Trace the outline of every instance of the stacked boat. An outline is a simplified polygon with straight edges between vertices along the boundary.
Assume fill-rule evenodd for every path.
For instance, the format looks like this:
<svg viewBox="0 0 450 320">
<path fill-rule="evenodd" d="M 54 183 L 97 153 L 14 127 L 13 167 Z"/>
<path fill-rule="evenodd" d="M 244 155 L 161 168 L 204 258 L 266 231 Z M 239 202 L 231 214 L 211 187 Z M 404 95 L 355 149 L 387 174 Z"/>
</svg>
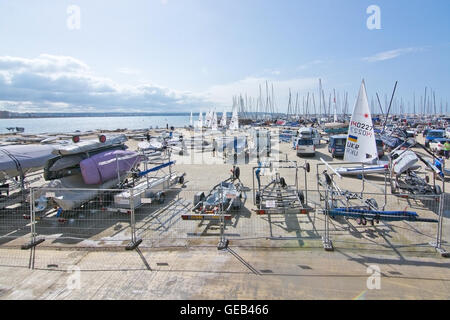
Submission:
<svg viewBox="0 0 450 320">
<path fill-rule="evenodd" d="M 55 156 L 47 162 L 44 168 L 44 177 L 48 182 L 37 195 L 38 203 L 37 210 L 44 210 L 47 206 L 47 202 L 51 200 L 64 210 L 71 210 L 96 197 L 101 189 L 107 189 L 114 188 L 130 176 L 130 171 L 138 166 L 142 160 L 142 156 L 135 152 L 128 150 L 124 143 L 128 140 L 125 135 L 109 136 L 101 135 L 98 140 L 88 140 L 80 142 L 78 137 L 70 145 L 56 147 L 51 153 Z"/>
</svg>

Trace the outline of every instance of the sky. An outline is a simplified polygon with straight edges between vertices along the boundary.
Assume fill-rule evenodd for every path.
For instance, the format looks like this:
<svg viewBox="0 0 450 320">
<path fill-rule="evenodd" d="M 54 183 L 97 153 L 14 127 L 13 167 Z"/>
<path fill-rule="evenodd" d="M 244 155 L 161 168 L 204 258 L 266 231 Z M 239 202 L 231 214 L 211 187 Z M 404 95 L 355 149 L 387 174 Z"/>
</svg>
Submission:
<svg viewBox="0 0 450 320">
<path fill-rule="evenodd" d="M 327 97 L 334 90 L 342 97 L 347 91 L 350 105 L 354 104 L 362 78 L 366 83 L 369 100 L 378 92 L 384 105 L 385 96 L 390 97 L 395 81 L 399 81 L 395 98 L 409 101 L 411 109 L 414 94 L 418 106 L 427 86 L 428 96 L 434 90 L 437 104 L 450 100 L 450 22 L 446 16 L 450 11 L 450 0 L 420 0 L 278 0 L 129 0 L 0 0 L 0 109 L 19 112 L 84 112 L 133 111 L 156 112 L 205 111 L 209 108 L 231 111 L 232 97 L 240 94 L 258 98 L 260 85 L 273 84 L 277 110 L 286 112 L 289 89 L 302 97 L 309 92 L 318 95 L 320 78 Z M 367 11 L 372 4 L 379 8 L 379 26 L 373 24 L 373 11 Z"/>
</svg>

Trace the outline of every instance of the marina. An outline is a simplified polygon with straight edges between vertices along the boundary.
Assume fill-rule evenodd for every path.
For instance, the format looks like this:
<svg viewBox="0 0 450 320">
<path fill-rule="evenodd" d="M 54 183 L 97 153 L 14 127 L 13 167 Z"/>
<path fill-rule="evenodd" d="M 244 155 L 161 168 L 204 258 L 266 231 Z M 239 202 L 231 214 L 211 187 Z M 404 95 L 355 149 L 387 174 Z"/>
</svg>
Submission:
<svg viewBox="0 0 450 320">
<path fill-rule="evenodd" d="M 258 252 L 264 255 L 283 254 L 289 249 L 301 256 L 308 252 L 323 257 L 318 251 L 354 254 L 358 252 L 387 259 L 434 259 L 438 262 L 448 256 L 449 215 L 450 199 L 446 193 L 449 181 L 433 163 L 442 158 L 423 145 L 423 138 L 415 130 L 416 124 L 407 126 L 414 134 L 415 142 L 407 144 L 408 138 L 399 131 L 400 146 L 390 151 L 385 144 L 379 164 L 364 161 L 368 152 L 378 159 L 379 151 L 373 143 L 371 151 L 361 151 L 365 157 L 346 161 L 348 146 L 363 138 L 356 133 L 345 135 L 345 152 L 339 156 L 330 149 L 333 133 L 327 133 L 326 126 L 318 127 L 294 121 L 289 126 L 273 123 L 258 124 L 255 120 L 239 118 L 239 113 L 234 112 L 232 118 L 220 120 L 220 126 L 212 114 L 206 115 L 204 124 L 198 120 L 195 128 L 187 123 L 181 127 L 139 130 L 68 132 L 49 142 L 47 137 L 38 144 L 33 140 L 15 142 L 2 148 L 2 181 L 1 252 L 3 265 L 29 267 L 33 270 L 48 269 L 63 270 L 67 259 L 64 252 L 92 252 L 93 256 L 101 255 L 102 250 L 112 250 L 120 257 L 124 251 L 143 250 L 148 257 L 170 248 L 179 254 L 214 248 L 219 251 L 238 250 L 247 256 L 258 257 Z M 314 156 L 298 153 L 298 147 L 304 139 L 311 139 L 314 150 Z M 99 260 L 103 270 L 116 270 L 113 260 Z M 405 127 L 402 121 L 388 117 L 387 123 L 395 123 L 394 128 Z M 15 258 L 30 250 L 35 252 L 32 258 L 20 260 Z M 16 137 L 22 133 L 12 133 L 2 137 L 6 145 L 8 137 Z M 383 135 L 382 128 L 374 123 L 373 128 Z M 20 155 L 25 153 L 32 157 L 21 160 Z M 61 254 L 48 255 L 53 249 Z M 259 271 L 268 263 L 260 263 Z M 133 268 L 141 265 L 138 260 Z"/>
<path fill-rule="evenodd" d="M 0 300 L 115 300 L 145 301 L 146 310 L 172 320 L 186 317 L 277 319 L 288 313 L 303 315 L 310 299 L 313 313 L 349 309 L 332 306 L 331 300 L 450 300 L 450 94 L 450 44 L 448 40 L 450 1 L 379 0 L 374 4 L 363 1 L 303 0 L 214 1 L 136 0 L 131 3 L 120 1 L 0 1 L 0 260 Z M 22 308 L 36 315 L 36 308 Z M 402 312 L 419 308 L 396 308 Z"/>
</svg>

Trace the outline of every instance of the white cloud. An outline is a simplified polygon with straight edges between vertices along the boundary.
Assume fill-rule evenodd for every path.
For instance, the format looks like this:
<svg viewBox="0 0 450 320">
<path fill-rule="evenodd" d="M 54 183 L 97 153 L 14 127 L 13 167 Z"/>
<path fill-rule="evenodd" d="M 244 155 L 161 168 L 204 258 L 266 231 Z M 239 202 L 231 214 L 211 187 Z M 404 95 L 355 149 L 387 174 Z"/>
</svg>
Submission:
<svg viewBox="0 0 450 320">
<path fill-rule="evenodd" d="M 0 108 L 12 111 L 21 110 L 58 112 L 59 111 L 70 111 L 74 112 L 92 110 L 101 112 L 110 111 L 120 111 L 172 112 L 181 111 L 185 107 L 200 106 L 205 103 L 201 97 L 191 92 L 184 92 L 162 87 L 154 84 L 147 84 L 135 86 L 119 84 L 111 79 L 100 77 L 92 73 L 91 69 L 83 62 L 72 57 L 58 56 L 44 54 L 32 59 L 4 56 L 0 56 Z M 132 69 L 122 68 L 122 72 L 133 72 Z"/>
<path fill-rule="evenodd" d="M 140 70 L 135 69 L 126 67 L 121 67 L 123 68 L 118 68 L 116 71 L 119 73 L 126 75 L 137 75 L 141 74 Z"/>
<path fill-rule="evenodd" d="M 372 56 L 363 58 L 363 60 L 370 62 L 375 62 L 388 60 L 396 58 L 402 55 L 414 52 L 422 51 L 424 49 L 422 48 L 402 48 L 398 49 L 381 52 Z"/>
<path fill-rule="evenodd" d="M 300 78 L 296 77 L 280 79 L 280 71 L 273 69 L 263 75 L 247 77 L 243 79 L 229 83 L 215 85 L 202 92 L 179 91 L 150 83 L 138 85 L 134 85 L 119 83 L 111 79 L 96 75 L 87 64 L 77 59 L 70 57 L 46 55 L 41 55 L 34 59 L 0 56 L 0 110 L 4 110 L 24 112 L 94 112 L 122 111 L 137 112 L 169 112 L 192 111 L 213 107 L 230 107 L 232 103 L 232 97 L 240 94 L 255 98 L 259 97 L 259 88 L 260 84 L 265 97 L 265 82 L 268 81 L 270 90 L 273 82 L 276 104 L 282 111 L 286 108 L 289 88 L 294 93 L 304 94 L 308 91 L 312 92 L 318 88 L 318 78 Z M 137 73 L 138 70 L 122 67 L 115 71 L 127 74 Z M 201 73 L 208 75 L 208 69 L 203 68 Z"/>
</svg>

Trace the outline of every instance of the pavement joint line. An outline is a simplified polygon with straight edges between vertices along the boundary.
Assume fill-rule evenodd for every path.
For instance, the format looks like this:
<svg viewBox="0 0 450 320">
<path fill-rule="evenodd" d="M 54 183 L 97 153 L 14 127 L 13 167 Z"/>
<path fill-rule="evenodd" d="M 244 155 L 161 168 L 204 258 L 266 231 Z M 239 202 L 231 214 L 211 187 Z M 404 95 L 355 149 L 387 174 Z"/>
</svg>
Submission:
<svg viewBox="0 0 450 320">
<path fill-rule="evenodd" d="M 225 249 L 230 253 L 237 259 L 253 273 L 256 275 L 261 275 L 261 273 L 247 262 L 233 250 L 229 247 Z"/>
</svg>

